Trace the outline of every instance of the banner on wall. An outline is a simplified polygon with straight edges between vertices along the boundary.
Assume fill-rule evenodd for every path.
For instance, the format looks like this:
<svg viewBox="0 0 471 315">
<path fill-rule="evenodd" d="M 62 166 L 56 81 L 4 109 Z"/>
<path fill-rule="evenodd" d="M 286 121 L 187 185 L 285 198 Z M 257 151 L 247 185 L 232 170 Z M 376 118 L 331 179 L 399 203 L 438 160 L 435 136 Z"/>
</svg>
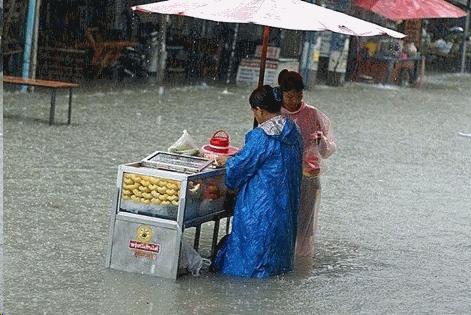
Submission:
<svg viewBox="0 0 471 315">
<path fill-rule="evenodd" d="M 341 47 L 337 46 L 337 49 L 330 52 L 329 60 L 328 71 L 330 71 L 338 73 L 345 73 L 347 68 L 347 63 L 349 44 L 349 38 L 346 37 L 342 39 L 343 43 Z"/>
<path fill-rule="evenodd" d="M 264 84 L 278 85 L 278 76 L 282 69 L 287 69 L 290 71 L 299 71 L 299 63 L 297 59 L 281 58 L 275 61 L 267 60 L 266 65 L 264 80 Z M 255 85 L 258 83 L 260 68 L 260 59 L 253 58 L 249 59 L 244 59 L 241 61 L 237 71 L 236 82 L 237 85 L 248 85 L 246 84 Z"/>
<path fill-rule="evenodd" d="M 322 57 L 329 57 L 330 55 L 332 38 L 333 36 L 332 32 L 328 31 L 323 31 L 325 32 L 320 32 L 321 36 L 319 37 L 321 38 L 320 55 Z"/>
</svg>

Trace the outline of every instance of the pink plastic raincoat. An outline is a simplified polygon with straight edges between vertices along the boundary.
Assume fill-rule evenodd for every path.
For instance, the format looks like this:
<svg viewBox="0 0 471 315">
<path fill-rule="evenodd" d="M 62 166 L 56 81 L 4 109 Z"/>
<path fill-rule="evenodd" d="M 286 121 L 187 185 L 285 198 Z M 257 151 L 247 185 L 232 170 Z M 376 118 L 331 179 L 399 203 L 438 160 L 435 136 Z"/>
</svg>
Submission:
<svg viewBox="0 0 471 315">
<path fill-rule="evenodd" d="M 303 176 L 301 188 L 301 199 L 298 217 L 297 239 L 296 246 L 296 255 L 301 256 L 313 256 L 314 250 L 314 237 L 317 227 L 320 199 L 320 184 L 319 175 L 325 172 L 326 166 L 323 160 L 327 158 L 335 152 L 336 146 L 330 121 L 326 115 L 314 107 L 303 102 L 300 108 L 294 112 L 290 112 L 283 108 L 282 113 L 290 118 L 299 126 L 304 142 L 303 167 Z M 319 135 L 320 131 L 323 134 Z"/>
</svg>

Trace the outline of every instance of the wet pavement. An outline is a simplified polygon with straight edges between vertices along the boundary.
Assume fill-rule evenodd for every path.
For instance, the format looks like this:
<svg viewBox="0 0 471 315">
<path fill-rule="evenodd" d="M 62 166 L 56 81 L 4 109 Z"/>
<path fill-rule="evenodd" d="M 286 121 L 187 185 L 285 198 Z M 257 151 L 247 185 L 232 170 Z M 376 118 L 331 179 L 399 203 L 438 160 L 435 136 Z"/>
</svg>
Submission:
<svg viewBox="0 0 471 315">
<path fill-rule="evenodd" d="M 0 176 L 0 312 L 2 309 L 3 303 L 4 289 L 4 285 L 3 278 L 4 270 L 3 263 L 4 265 L 3 256 L 4 238 L 3 233 L 3 118 L 0 122 L 0 152 L 2 152 L 0 159 L 0 173 L 2 176 Z M 3 96 L 0 100 L 0 108 L 3 113 Z M 3 95 L 3 83 L 0 89 L 0 93 Z M 1 76 L 3 79 L 3 72 L 1 72 Z"/>
<path fill-rule="evenodd" d="M 320 86 L 305 94 L 305 98 L 325 112 L 332 119 L 339 151 L 328 160 L 329 170 L 324 178 L 320 222 L 315 258 L 298 262 L 296 272 L 267 280 L 241 280 L 206 274 L 200 277 L 183 276 L 177 282 L 105 269 L 105 260 L 111 205 L 118 165 L 138 160 L 157 150 L 165 150 L 186 129 L 202 145 L 216 129 L 225 129 L 231 134 L 235 146 L 241 144 L 252 123 L 251 113 L 247 104 L 250 88 L 205 86 L 169 87 L 161 97 L 157 87 L 150 84 L 119 86 L 105 85 L 80 88 L 74 96 L 72 124 L 67 126 L 66 94 L 57 98 L 56 126 L 48 126 L 49 96 L 46 90 L 24 95 L 9 89 L 4 94 L 4 253 L 5 309 L 8 314 L 289 314 L 334 314 L 409 313 L 460 314 L 471 313 L 470 285 L 471 281 L 471 138 L 460 136 L 458 132 L 471 133 L 471 75 L 441 75 L 429 76 L 423 89 L 389 87 L 355 84 L 337 88 Z M 211 225 L 202 234 L 202 254 L 209 254 Z"/>
</svg>

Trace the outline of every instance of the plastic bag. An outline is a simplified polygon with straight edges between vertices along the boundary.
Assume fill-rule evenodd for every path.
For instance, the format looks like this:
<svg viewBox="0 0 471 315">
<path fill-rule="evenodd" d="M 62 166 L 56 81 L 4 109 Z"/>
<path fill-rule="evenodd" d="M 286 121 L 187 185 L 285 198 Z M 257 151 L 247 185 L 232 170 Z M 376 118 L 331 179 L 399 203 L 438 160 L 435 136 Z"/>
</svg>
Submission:
<svg viewBox="0 0 471 315">
<path fill-rule="evenodd" d="M 198 147 L 193 139 L 187 131 L 188 130 L 183 130 L 183 134 L 182 135 L 173 145 L 168 148 L 168 152 L 172 153 L 176 153 L 178 154 L 194 156 L 199 154 L 199 150 Z"/>
<path fill-rule="evenodd" d="M 203 267 L 208 267 L 211 263 L 210 259 L 202 258 L 196 250 L 186 243 L 182 241 L 180 261 L 179 265 L 179 269 L 183 270 L 185 269 L 189 271 L 194 276 L 199 276 L 200 272 Z"/>
</svg>

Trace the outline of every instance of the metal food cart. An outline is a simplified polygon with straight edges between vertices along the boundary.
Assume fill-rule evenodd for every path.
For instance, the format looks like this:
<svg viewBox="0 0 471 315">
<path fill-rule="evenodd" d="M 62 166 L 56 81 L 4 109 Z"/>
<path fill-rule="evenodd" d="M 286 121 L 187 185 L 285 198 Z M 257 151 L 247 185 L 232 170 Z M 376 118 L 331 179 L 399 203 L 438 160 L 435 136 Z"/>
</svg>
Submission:
<svg viewBox="0 0 471 315">
<path fill-rule="evenodd" d="M 194 248 L 198 248 L 201 225 L 209 221 L 215 221 L 212 248 L 213 253 L 218 238 L 219 220 L 230 215 L 224 208 L 226 192 L 224 181 L 225 170 L 213 166 L 212 161 L 204 158 L 186 156 L 157 151 L 140 161 L 119 166 L 110 224 L 110 244 L 107 255 L 107 266 L 114 269 L 176 279 L 179 273 L 178 267 L 180 258 L 182 237 L 185 228 L 196 227 Z"/>
</svg>

